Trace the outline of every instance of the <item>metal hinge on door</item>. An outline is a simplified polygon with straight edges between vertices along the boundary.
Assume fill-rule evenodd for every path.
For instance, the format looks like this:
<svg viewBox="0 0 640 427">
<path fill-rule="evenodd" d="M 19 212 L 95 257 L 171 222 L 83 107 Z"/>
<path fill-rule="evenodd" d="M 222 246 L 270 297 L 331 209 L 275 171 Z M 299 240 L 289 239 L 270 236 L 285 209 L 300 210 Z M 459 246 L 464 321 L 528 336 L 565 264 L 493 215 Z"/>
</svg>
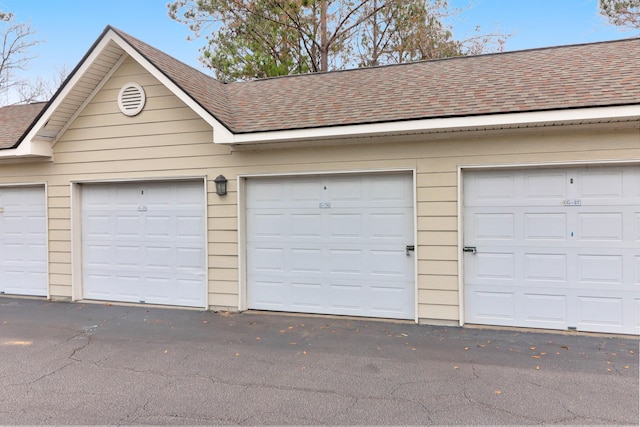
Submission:
<svg viewBox="0 0 640 427">
<path fill-rule="evenodd" d="M 464 248 L 463 246 L 463 251 L 466 252 L 471 252 L 472 254 L 476 254 L 477 250 L 475 246 L 465 246 Z"/>
<path fill-rule="evenodd" d="M 407 256 L 411 255 L 408 253 L 411 251 L 415 251 L 415 246 L 413 245 L 406 245 L 405 250 L 406 250 L 406 254 Z"/>
</svg>

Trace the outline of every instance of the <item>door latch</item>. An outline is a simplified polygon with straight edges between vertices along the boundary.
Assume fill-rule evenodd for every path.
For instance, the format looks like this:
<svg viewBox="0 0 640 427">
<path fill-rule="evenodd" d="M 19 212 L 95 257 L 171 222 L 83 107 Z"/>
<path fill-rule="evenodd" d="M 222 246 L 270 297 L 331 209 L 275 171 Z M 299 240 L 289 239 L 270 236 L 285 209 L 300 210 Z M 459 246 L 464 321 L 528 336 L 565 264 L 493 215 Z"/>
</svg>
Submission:
<svg viewBox="0 0 640 427">
<path fill-rule="evenodd" d="M 466 252 L 471 252 L 472 254 L 476 254 L 477 250 L 475 246 L 465 246 L 464 248 L 463 246 L 463 251 Z"/>
<path fill-rule="evenodd" d="M 415 246 L 413 245 L 406 245 L 405 251 L 406 249 L 406 254 L 407 256 L 411 255 L 408 253 L 411 251 L 415 251 Z"/>
</svg>

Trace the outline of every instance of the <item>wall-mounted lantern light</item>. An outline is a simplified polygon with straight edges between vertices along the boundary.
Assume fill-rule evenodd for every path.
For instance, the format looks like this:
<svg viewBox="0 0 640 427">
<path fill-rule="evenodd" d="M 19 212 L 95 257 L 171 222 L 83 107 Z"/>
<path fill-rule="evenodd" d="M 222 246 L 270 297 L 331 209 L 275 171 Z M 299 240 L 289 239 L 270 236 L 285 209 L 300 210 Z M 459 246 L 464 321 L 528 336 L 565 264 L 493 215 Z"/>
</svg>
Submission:
<svg viewBox="0 0 640 427">
<path fill-rule="evenodd" d="M 216 194 L 221 195 L 226 195 L 227 193 L 227 184 L 228 180 L 222 175 L 217 176 L 214 181 L 216 186 Z"/>
</svg>

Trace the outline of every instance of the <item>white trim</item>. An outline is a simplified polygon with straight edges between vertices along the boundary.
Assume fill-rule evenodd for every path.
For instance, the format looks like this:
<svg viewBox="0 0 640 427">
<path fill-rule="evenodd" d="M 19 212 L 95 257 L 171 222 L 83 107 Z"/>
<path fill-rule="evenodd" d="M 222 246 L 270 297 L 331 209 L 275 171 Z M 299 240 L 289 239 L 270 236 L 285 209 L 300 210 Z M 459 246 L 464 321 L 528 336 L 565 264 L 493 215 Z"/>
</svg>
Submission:
<svg viewBox="0 0 640 427">
<path fill-rule="evenodd" d="M 471 116 L 398 121 L 382 123 L 324 127 L 309 129 L 283 130 L 267 132 L 255 132 L 243 134 L 234 134 L 169 78 L 113 30 L 109 29 L 83 62 L 70 80 L 36 123 L 19 146 L 13 149 L 0 150 L 0 158 L 35 157 L 52 158 L 52 144 L 68 127 L 70 123 L 96 94 L 125 59 L 127 55 L 136 61 L 212 127 L 213 143 L 225 145 L 237 145 L 347 138 L 363 138 L 381 136 L 446 133 L 469 131 L 485 131 L 495 129 L 558 126 L 578 124 L 640 120 L 640 107 L 636 105 L 584 108 Z M 106 48 L 111 41 L 116 44 L 127 54 L 118 60 L 67 123 L 50 141 L 36 140 L 38 134 L 56 110 Z"/>
<path fill-rule="evenodd" d="M 50 277 L 50 261 L 49 228 L 49 214 L 48 191 L 48 183 L 44 180 L 39 182 L 29 182 L 7 183 L 0 183 L 0 188 L 42 188 L 43 190 L 45 217 L 44 224 L 45 222 L 45 239 L 46 261 L 46 296 L 47 300 L 51 300 L 51 295 L 50 288 L 51 290 Z"/>
<path fill-rule="evenodd" d="M 237 202 L 238 208 L 238 263 L 239 273 L 238 296 L 238 307 L 239 311 L 247 310 L 247 275 L 246 268 L 247 264 L 246 241 L 246 213 L 245 209 L 246 201 L 246 180 L 256 178 L 289 178 L 297 176 L 324 176 L 347 175 L 385 174 L 402 173 L 411 173 L 413 186 L 412 190 L 413 194 L 413 223 L 414 245 L 416 249 L 414 255 L 414 322 L 419 323 L 418 302 L 419 285 L 418 280 L 418 268 L 417 205 L 417 172 L 416 168 L 392 168 L 390 169 L 374 169 L 352 170 L 323 171 L 317 172 L 313 171 L 278 173 L 250 174 L 243 174 L 237 175 L 238 189 L 238 198 Z"/>
<path fill-rule="evenodd" d="M 458 295 L 459 301 L 459 326 L 464 326 L 465 322 L 464 313 L 464 287 L 465 283 L 464 270 L 464 254 L 463 250 L 464 244 L 464 235 L 465 231 L 464 226 L 464 193 L 463 182 L 465 170 L 486 170 L 499 168 L 502 169 L 515 169 L 520 170 L 528 168 L 540 168 L 545 169 L 567 167 L 592 166 L 596 167 L 636 165 L 640 164 L 640 158 L 636 159 L 620 160 L 598 160 L 576 161 L 543 162 L 527 163 L 471 164 L 459 164 L 457 168 L 457 183 L 458 227 L 458 283 L 459 291 Z"/>
<path fill-rule="evenodd" d="M 143 177 L 137 178 L 93 180 L 76 180 L 70 181 L 71 191 L 71 198 L 70 202 L 71 212 L 71 254 L 72 286 L 72 300 L 75 301 L 83 300 L 83 293 L 82 232 L 82 185 L 105 184 L 119 184 L 152 182 L 202 182 L 204 190 L 203 196 L 204 208 L 204 213 L 205 263 L 205 284 L 204 288 L 205 296 L 203 307 L 184 307 L 187 308 L 201 308 L 207 310 L 209 309 L 208 299 L 209 289 L 209 258 L 208 247 L 209 243 L 208 222 L 208 208 L 207 175 L 202 175 L 198 176 L 178 177 L 157 177 L 147 178 Z"/>
<path fill-rule="evenodd" d="M 50 256 L 51 252 L 49 242 L 50 242 L 49 235 L 50 228 L 49 225 L 49 216 L 48 183 L 44 182 L 42 185 L 44 189 L 45 207 L 45 245 L 47 254 L 46 255 L 46 291 L 47 289 L 46 296 L 47 300 L 51 300 L 50 268 L 51 263 Z"/>
<path fill-rule="evenodd" d="M 410 134 L 485 130 L 489 128 L 514 127 L 556 126 L 567 125 L 574 123 L 582 124 L 586 121 L 596 122 L 623 121 L 633 121 L 640 120 L 640 108 L 637 104 L 629 106 L 583 108 L 537 112 L 527 112 L 445 118 L 399 121 L 383 123 L 326 127 L 317 128 L 266 132 L 258 132 L 243 134 L 232 134 L 216 136 L 213 142 L 221 144 L 249 144 L 317 139 L 371 137 L 398 134 Z"/>
<path fill-rule="evenodd" d="M 204 203 L 203 205 L 204 213 L 203 211 L 204 225 L 204 236 L 205 240 L 204 245 L 205 252 L 204 254 L 205 260 L 204 264 L 205 268 L 205 280 L 204 293 L 205 291 L 204 300 L 204 310 L 209 310 L 209 290 L 210 286 L 209 277 L 209 234 L 208 219 L 209 221 L 208 196 L 208 181 L 207 174 L 201 178 L 203 182 L 203 199 Z"/>
<path fill-rule="evenodd" d="M 418 264 L 419 258 L 418 231 L 418 227 L 417 204 L 418 198 L 417 194 L 418 190 L 417 179 L 417 169 L 413 168 L 412 171 L 412 181 L 413 189 L 412 187 L 413 205 L 413 239 L 414 251 L 413 250 L 414 263 L 414 322 L 419 325 L 419 275 Z"/>
<path fill-rule="evenodd" d="M 78 301 L 83 299 L 82 260 L 82 182 L 72 182 L 70 184 L 70 200 L 71 244 L 71 273 L 72 301 Z"/>
<path fill-rule="evenodd" d="M 238 285 L 238 311 L 246 311 L 248 306 L 247 301 L 247 260 L 246 241 L 247 237 L 246 226 L 246 202 L 245 198 L 246 186 L 246 177 L 237 176 L 237 211 L 236 216 L 238 224 L 238 276 L 239 280 Z"/>
<path fill-rule="evenodd" d="M 463 200 L 463 167 L 458 164 L 457 177 L 457 224 L 458 246 L 458 290 L 459 312 L 459 326 L 464 326 L 465 317 L 464 314 L 464 254 L 463 250 L 464 244 L 464 220 L 463 215 L 464 211 Z"/>
<path fill-rule="evenodd" d="M 88 105 L 104 86 L 111 77 L 120 67 L 127 57 L 124 54 L 113 66 L 101 81 L 97 85 L 91 93 L 90 93 L 65 124 L 57 133 L 53 141 L 52 146 L 55 146 L 59 139 L 66 131 L 77 118 L 80 114 Z M 71 90 L 67 90 L 65 94 L 65 95 Z"/>
</svg>

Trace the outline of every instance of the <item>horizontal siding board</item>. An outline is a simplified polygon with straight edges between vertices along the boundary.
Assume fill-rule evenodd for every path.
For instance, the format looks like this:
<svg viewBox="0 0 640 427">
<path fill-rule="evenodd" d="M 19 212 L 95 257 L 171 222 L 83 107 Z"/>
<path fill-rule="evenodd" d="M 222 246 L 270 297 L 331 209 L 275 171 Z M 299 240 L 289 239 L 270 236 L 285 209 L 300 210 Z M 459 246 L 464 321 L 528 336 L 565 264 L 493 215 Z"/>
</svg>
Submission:
<svg viewBox="0 0 640 427">
<path fill-rule="evenodd" d="M 458 246 L 442 246 L 428 245 L 430 246 L 419 247 L 418 250 L 419 260 L 449 260 L 456 261 L 458 254 Z"/>
<path fill-rule="evenodd" d="M 238 281 L 228 281 L 216 280 L 212 282 L 210 294 L 213 295 L 220 294 L 224 294 L 236 296 L 238 295 Z"/>
<path fill-rule="evenodd" d="M 3 164 L 0 168 L 0 183 L 25 182 L 48 182 L 49 249 L 51 293 L 60 296 L 71 295 L 71 237 L 70 182 L 196 177 L 205 177 L 207 181 L 207 212 L 209 304 L 216 307 L 238 307 L 239 247 L 237 240 L 242 219 L 238 219 L 239 176 L 396 170 L 416 170 L 417 221 L 418 317 L 422 319 L 457 320 L 459 292 L 458 263 L 458 169 L 464 165 L 485 166 L 516 163 L 543 164 L 595 160 L 640 159 L 640 129 L 627 129 L 606 131 L 536 130 L 505 135 L 494 131 L 485 137 L 447 134 L 446 139 L 430 140 L 421 136 L 407 136 L 404 142 L 381 137 L 377 143 L 326 141 L 315 146 L 283 148 L 273 145 L 237 149 L 214 144 L 212 128 L 142 67 L 128 58 L 86 107 L 54 147 L 54 162 L 43 163 Z M 116 99 L 122 85 L 134 80 L 143 86 L 147 99 L 144 111 L 136 117 L 126 117 L 119 112 Z M 227 176 L 229 194 L 222 196 L 215 194 L 215 177 L 221 174 Z M 81 103 L 85 98 L 78 92 L 68 97 Z M 115 61 L 122 52 L 115 46 L 110 61 Z M 72 115 L 72 110 L 60 111 Z"/>
<path fill-rule="evenodd" d="M 458 224 L 458 220 L 457 216 L 422 216 L 418 217 L 417 225 L 419 230 L 424 231 L 456 231 Z"/>
<path fill-rule="evenodd" d="M 237 295 L 233 294 L 210 293 L 208 299 L 210 307 L 214 307 L 219 308 L 224 307 L 234 311 L 238 308 L 237 299 Z"/>
<path fill-rule="evenodd" d="M 52 298 L 59 297 L 71 297 L 71 286 L 64 284 L 59 284 L 55 282 L 53 278 L 52 279 L 50 275 L 50 284 L 49 291 Z"/>
<path fill-rule="evenodd" d="M 458 273 L 458 265 L 457 261 L 445 260 L 418 260 L 418 267 L 419 271 L 424 272 L 428 274 L 439 275 L 447 275 L 456 276 Z"/>
<path fill-rule="evenodd" d="M 426 231 L 418 230 L 418 245 L 423 246 L 457 246 L 458 244 L 457 235 L 458 237 L 457 231 Z"/>
<path fill-rule="evenodd" d="M 182 146 L 178 145 L 166 146 L 161 150 L 156 147 L 130 148 L 117 150 L 89 151 L 64 153 L 58 154 L 56 159 L 59 165 L 70 163 L 86 163 L 113 162 L 139 160 L 152 161 L 156 159 L 204 158 L 209 156 L 226 155 L 226 154 L 217 153 L 219 147 L 216 147 L 212 144 L 199 144 L 189 145 L 187 144 Z M 215 159 L 209 159 L 209 161 L 215 161 Z M 182 168 L 178 164 L 178 168 Z"/>
<path fill-rule="evenodd" d="M 214 269 L 218 268 L 233 269 L 238 267 L 238 256 L 230 256 L 212 255 L 208 256 L 209 263 L 209 267 Z"/>
<path fill-rule="evenodd" d="M 418 315 L 419 319 L 449 320 L 459 320 L 459 310 L 457 305 L 446 305 L 424 304 L 419 304 Z"/>
<path fill-rule="evenodd" d="M 459 299 L 457 290 L 453 291 L 447 290 L 430 290 L 420 290 L 418 294 L 418 302 L 421 304 L 433 304 L 444 305 L 457 306 Z"/>
<path fill-rule="evenodd" d="M 418 286 L 420 290 L 430 289 L 439 290 L 450 290 L 448 291 L 458 290 L 459 284 L 458 277 L 453 275 L 432 275 L 422 274 L 418 276 Z"/>
</svg>

